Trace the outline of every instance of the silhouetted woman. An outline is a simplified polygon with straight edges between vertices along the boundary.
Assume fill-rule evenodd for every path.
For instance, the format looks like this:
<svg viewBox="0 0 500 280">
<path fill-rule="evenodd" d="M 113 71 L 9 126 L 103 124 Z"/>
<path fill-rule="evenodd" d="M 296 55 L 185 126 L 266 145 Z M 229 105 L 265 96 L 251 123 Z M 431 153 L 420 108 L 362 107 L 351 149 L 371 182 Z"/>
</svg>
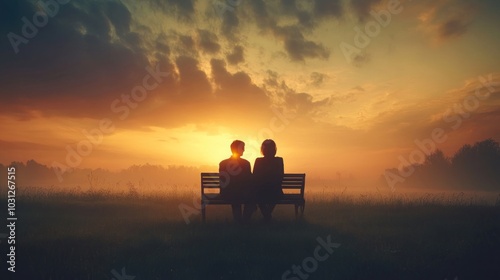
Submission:
<svg viewBox="0 0 500 280">
<path fill-rule="evenodd" d="M 265 221 L 270 221 L 277 200 L 279 200 L 283 194 L 281 186 L 284 173 L 284 169 L 283 158 L 275 156 L 277 151 L 276 143 L 270 139 L 266 139 L 261 146 L 261 153 L 265 157 L 257 158 L 254 165 L 253 174 L 257 190 L 257 199 L 259 203 L 259 207 L 263 216 Z"/>
</svg>

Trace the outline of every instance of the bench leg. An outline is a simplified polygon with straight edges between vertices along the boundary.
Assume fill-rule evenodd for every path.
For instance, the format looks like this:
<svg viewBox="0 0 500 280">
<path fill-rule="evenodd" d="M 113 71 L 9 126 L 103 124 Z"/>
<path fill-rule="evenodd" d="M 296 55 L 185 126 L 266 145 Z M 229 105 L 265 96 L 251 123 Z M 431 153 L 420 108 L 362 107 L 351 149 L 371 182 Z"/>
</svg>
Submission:
<svg viewBox="0 0 500 280">
<path fill-rule="evenodd" d="M 295 218 L 297 221 L 298 217 L 298 207 L 299 207 L 296 203 L 295 206 Z"/>
<path fill-rule="evenodd" d="M 301 207 L 301 217 L 303 217 L 303 215 L 305 208 L 305 202 L 304 202 Z"/>
<path fill-rule="evenodd" d="M 206 208 L 205 210 L 206 205 L 205 205 L 202 200 L 201 204 L 202 220 L 203 223 L 205 223 L 206 217 Z"/>
</svg>

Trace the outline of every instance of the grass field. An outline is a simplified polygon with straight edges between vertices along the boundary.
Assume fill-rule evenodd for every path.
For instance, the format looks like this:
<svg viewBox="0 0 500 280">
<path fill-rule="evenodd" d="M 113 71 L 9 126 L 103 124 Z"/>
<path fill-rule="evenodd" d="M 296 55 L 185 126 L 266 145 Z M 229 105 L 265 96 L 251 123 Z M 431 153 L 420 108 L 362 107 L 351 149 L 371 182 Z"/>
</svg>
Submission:
<svg viewBox="0 0 500 280">
<path fill-rule="evenodd" d="M 189 225 L 184 220 L 178 207 L 182 204 L 192 206 L 197 194 L 114 194 L 103 192 L 65 193 L 37 193 L 20 195 L 17 199 L 16 258 L 16 273 L 7 273 L 6 279 L 125 279 L 129 280 L 180 279 L 454 279 L 500 279 L 500 208 L 498 203 L 490 205 L 459 195 L 422 195 L 418 196 L 369 194 L 363 195 L 328 195 L 316 194 L 308 195 L 304 218 L 296 222 L 293 216 L 293 206 L 277 206 L 274 223 L 262 224 L 259 212 L 250 225 L 239 226 L 231 223 L 230 206 L 208 206 L 207 223 L 201 225 L 199 213 L 192 214 Z M 319 239 L 339 244 L 334 249 L 322 247 Z M 2 268 L 5 273 L 6 243 L 2 239 Z M 315 253 L 319 245 L 321 261 Z M 3 199 L 1 205 L 7 205 Z"/>
</svg>

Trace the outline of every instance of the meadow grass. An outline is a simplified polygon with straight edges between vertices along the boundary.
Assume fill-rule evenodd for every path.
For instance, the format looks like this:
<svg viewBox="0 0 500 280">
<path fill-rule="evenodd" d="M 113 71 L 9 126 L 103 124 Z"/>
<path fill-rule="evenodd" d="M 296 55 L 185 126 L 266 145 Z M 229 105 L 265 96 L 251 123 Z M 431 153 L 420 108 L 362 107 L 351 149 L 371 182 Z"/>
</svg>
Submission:
<svg viewBox="0 0 500 280">
<path fill-rule="evenodd" d="M 306 194 L 306 206 L 304 218 L 295 222 L 292 206 L 284 205 L 277 206 L 272 224 L 262 224 L 260 213 L 256 213 L 250 225 L 236 225 L 231 222 L 230 206 L 207 206 L 207 223 L 202 224 L 198 212 L 190 216 L 190 223 L 186 224 L 179 209 L 180 204 L 193 206 L 193 199 L 199 199 L 198 192 L 113 192 L 105 190 L 79 192 L 75 191 L 62 191 L 54 192 L 32 189 L 20 193 L 17 199 L 17 243 L 16 274 L 7 274 L 8 279 L 116 279 L 111 270 L 121 273 L 122 268 L 137 280 L 170 279 L 282 279 L 283 273 L 294 265 L 301 266 L 304 259 L 314 256 L 314 251 L 318 244 L 317 237 L 324 239 L 331 235 L 331 241 L 342 244 L 324 261 L 318 262 L 317 269 L 307 274 L 307 279 L 456 279 L 497 279 L 500 274 L 500 205 L 489 204 L 479 198 L 469 197 L 463 194 L 389 194 L 373 193 L 349 194 L 339 193 L 327 194 L 319 192 Z M 306 279 L 292 273 L 283 279 Z"/>
</svg>

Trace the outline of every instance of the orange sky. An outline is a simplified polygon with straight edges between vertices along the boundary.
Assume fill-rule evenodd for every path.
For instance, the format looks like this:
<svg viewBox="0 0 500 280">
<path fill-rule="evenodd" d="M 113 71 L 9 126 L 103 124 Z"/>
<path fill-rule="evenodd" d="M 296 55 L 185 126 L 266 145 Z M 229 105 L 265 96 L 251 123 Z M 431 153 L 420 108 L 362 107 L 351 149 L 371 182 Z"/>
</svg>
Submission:
<svg viewBox="0 0 500 280">
<path fill-rule="evenodd" d="M 0 117 L 0 163 L 33 159 L 49 166 L 120 169 L 135 164 L 214 166 L 230 155 L 229 146 L 232 140 L 239 139 L 247 143 L 245 157 L 252 163 L 259 154 L 260 142 L 272 137 L 278 145 L 278 155 L 284 158 L 286 172 L 302 172 L 326 178 L 335 178 L 338 172 L 360 178 L 376 178 L 387 168 L 397 166 L 415 150 L 440 148 L 449 156 L 461 145 L 489 138 L 500 140 L 500 72 L 499 61 L 500 37 L 498 33 L 500 4 L 492 0 L 476 1 L 454 0 L 432 1 L 326 1 L 256 1 L 218 1 L 81 1 L 60 5 L 57 13 L 26 1 L 8 5 L 0 18 L 3 37 L 0 48 L 0 91 L 2 98 Z M 47 24 L 38 27 L 35 35 L 28 38 L 23 16 L 32 21 L 37 10 L 48 17 Z"/>
</svg>

